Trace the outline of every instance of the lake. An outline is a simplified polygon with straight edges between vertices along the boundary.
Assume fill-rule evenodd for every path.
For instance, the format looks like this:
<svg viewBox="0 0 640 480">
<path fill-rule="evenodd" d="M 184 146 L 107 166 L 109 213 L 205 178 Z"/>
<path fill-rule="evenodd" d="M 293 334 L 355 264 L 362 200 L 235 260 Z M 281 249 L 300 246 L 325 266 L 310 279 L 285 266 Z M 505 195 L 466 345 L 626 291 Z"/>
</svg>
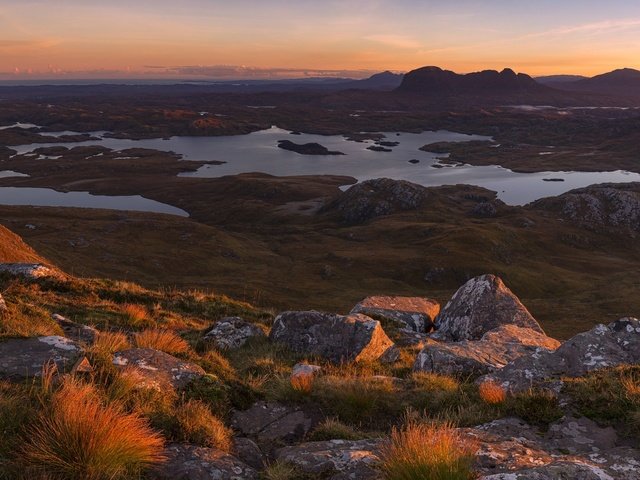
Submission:
<svg viewBox="0 0 640 480">
<path fill-rule="evenodd" d="M 182 175 L 207 178 L 251 172 L 260 172 L 278 176 L 295 175 L 343 175 L 355 177 L 359 181 L 383 177 L 410 181 L 426 186 L 461 184 L 471 184 L 497 191 L 500 199 L 511 205 L 522 205 L 543 197 L 557 195 L 572 189 L 599 183 L 640 181 L 640 174 L 622 171 L 602 172 L 559 172 L 519 173 L 497 166 L 442 166 L 436 158 L 444 155 L 420 151 L 423 145 L 436 142 L 458 142 L 476 140 L 491 140 L 490 137 L 464 134 L 447 131 L 430 131 L 419 133 L 384 132 L 385 141 L 400 142 L 389 152 L 376 152 L 367 149 L 374 141 L 357 142 L 349 141 L 341 135 L 327 136 L 308 134 L 295 135 L 286 130 L 274 127 L 246 135 L 214 137 L 174 137 L 163 139 L 124 140 L 103 137 L 104 132 L 96 132 L 91 135 L 100 136 L 100 140 L 59 144 L 36 144 L 13 147 L 20 153 L 27 153 L 40 146 L 60 146 L 100 145 L 117 150 L 139 147 L 175 152 L 187 160 L 227 162 L 220 165 L 205 165 L 196 172 L 186 173 Z M 316 156 L 302 155 L 278 148 L 278 140 L 288 140 L 300 144 L 314 142 L 346 154 L 335 156 Z M 549 154 L 548 147 L 541 148 L 541 155 Z M 551 179 L 563 181 L 547 181 Z"/>
</svg>

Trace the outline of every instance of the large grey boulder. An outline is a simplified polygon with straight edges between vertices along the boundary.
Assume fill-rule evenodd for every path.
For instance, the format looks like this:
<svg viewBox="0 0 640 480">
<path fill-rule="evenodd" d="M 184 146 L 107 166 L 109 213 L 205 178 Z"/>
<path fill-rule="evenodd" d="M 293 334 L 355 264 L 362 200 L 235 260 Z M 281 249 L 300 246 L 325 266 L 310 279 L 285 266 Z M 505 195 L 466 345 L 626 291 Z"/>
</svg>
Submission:
<svg viewBox="0 0 640 480">
<path fill-rule="evenodd" d="M 372 296 L 364 299 L 355 306 L 351 311 L 352 314 L 359 313 L 369 316 L 377 316 L 397 322 L 404 327 L 416 332 L 425 333 L 429 332 L 433 329 L 434 321 L 440 310 L 440 306 L 438 302 L 427 298 L 419 297 L 385 296 Z"/>
<path fill-rule="evenodd" d="M 479 340 L 485 333 L 503 325 L 513 325 L 534 330 L 544 335 L 544 331 L 522 303 L 506 286 L 500 278 L 494 275 L 486 274 L 470 280 L 459 289 L 436 318 L 436 332 L 432 337 L 447 341 Z"/>
<path fill-rule="evenodd" d="M 208 448 L 182 444 L 172 444 L 167 446 L 164 453 L 166 461 L 158 465 L 149 473 L 149 477 L 153 480 L 258 480 L 259 476 L 257 471 L 231 455 L 215 448 Z"/>
<path fill-rule="evenodd" d="M 218 321 L 208 333 L 204 336 L 204 340 L 211 343 L 215 348 L 223 350 L 239 348 L 252 338 L 259 337 L 267 337 L 261 328 L 251 323 L 246 321 L 239 317 L 225 317 Z"/>
<path fill-rule="evenodd" d="M 589 331 L 577 335 L 566 341 L 556 350 L 552 352 L 542 349 L 530 355 L 520 357 L 499 370 L 480 378 L 477 382 L 492 381 L 501 385 L 507 390 L 514 392 L 526 390 L 534 386 L 544 386 L 558 391 L 561 386 L 561 377 L 577 377 L 598 369 L 626 364 L 640 364 L 640 320 L 633 318 L 624 318 L 607 325 L 598 325 Z"/>
<path fill-rule="evenodd" d="M 29 338 L 11 339 L 0 342 L 0 378 L 19 380 L 31 377 L 41 376 L 44 366 L 55 364 L 59 372 L 69 369 L 76 363 L 82 351 L 77 343 L 67 338 L 59 336 L 42 336 Z"/>
<path fill-rule="evenodd" d="M 430 372 L 448 375 L 482 375 L 502 368 L 510 362 L 520 357 L 532 354 L 542 349 L 552 351 L 560 346 L 560 342 L 529 328 L 524 328 L 513 325 L 503 325 L 484 334 L 480 340 L 467 340 L 459 342 L 441 342 L 430 340 L 419 353 L 414 364 L 414 371 Z"/>
<path fill-rule="evenodd" d="M 277 451 L 276 456 L 277 460 L 294 465 L 306 474 L 321 475 L 325 478 L 337 479 L 366 479 L 370 480 L 382 478 L 381 472 L 375 468 L 380 462 L 380 453 L 382 446 L 382 439 L 367 439 L 354 441 L 342 440 L 335 440 L 305 443 L 298 445 L 283 448 Z"/>
<path fill-rule="evenodd" d="M 311 311 L 290 311 L 279 314 L 274 322 L 270 335 L 272 341 L 285 344 L 291 349 L 302 354 L 319 356 L 336 363 L 355 361 L 369 361 L 388 358 L 392 360 L 396 350 L 394 344 L 385 333 L 379 322 L 361 314 L 353 314 L 345 316 Z"/>
<path fill-rule="evenodd" d="M 205 372 L 200 366 L 180 359 L 161 351 L 148 348 L 134 348 L 114 353 L 112 362 L 115 366 L 138 376 L 137 387 L 161 390 L 174 388 L 179 389 L 186 387 L 190 382 L 204 376 Z"/>
</svg>

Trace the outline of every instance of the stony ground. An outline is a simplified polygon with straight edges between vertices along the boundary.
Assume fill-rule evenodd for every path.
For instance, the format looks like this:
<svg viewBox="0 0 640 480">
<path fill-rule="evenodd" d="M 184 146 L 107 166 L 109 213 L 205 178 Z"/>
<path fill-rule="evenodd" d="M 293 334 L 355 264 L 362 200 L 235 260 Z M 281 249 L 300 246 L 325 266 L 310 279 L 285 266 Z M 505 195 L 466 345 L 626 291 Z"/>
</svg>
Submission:
<svg viewBox="0 0 640 480">
<path fill-rule="evenodd" d="M 156 291 L 121 282 L 80 279 L 36 263 L 0 264 L 3 299 L 0 316 L 0 426 L 4 434 L 0 452 L 0 478 L 48 478 L 250 479 L 351 479 L 440 478 L 427 476 L 399 477 L 392 450 L 413 432 L 422 431 L 419 444 L 437 451 L 444 432 L 454 439 L 450 448 L 463 448 L 462 458 L 470 457 L 468 468 L 446 478 L 521 479 L 640 479 L 640 321 L 631 317 L 595 327 L 562 343 L 547 336 L 535 318 L 498 276 L 476 276 L 461 286 L 445 305 L 424 297 L 381 296 L 362 299 L 350 312 L 266 311 L 227 298 L 194 291 Z M 135 443 L 149 448 L 145 457 L 109 456 L 109 463 L 84 441 L 68 451 L 60 443 L 62 434 L 87 416 L 93 426 L 81 434 L 97 442 L 102 428 L 98 412 L 114 414 L 113 422 L 133 422 L 128 430 L 145 433 Z M 87 457 L 105 462 L 100 474 L 89 469 Z M 83 400 L 72 415 L 60 405 L 73 405 L 79 395 Z M 51 418 L 57 418 L 56 429 L 49 429 Z M 416 451 L 411 461 L 422 458 Z"/>
</svg>

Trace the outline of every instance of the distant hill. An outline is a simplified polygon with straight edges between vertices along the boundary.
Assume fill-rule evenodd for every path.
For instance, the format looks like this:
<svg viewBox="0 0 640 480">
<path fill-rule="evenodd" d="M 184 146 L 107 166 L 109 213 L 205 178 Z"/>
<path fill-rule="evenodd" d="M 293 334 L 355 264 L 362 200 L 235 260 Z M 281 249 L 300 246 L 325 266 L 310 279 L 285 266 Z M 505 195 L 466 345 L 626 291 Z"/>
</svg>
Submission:
<svg viewBox="0 0 640 480">
<path fill-rule="evenodd" d="M 15 263 L 19 262 L 34 263 L 48 263 L 41 257 L 18 236 L 3 226 L 0 226 L 0 263 Z"/>
<path fill-rule="evenodd" d="M 559 75 L 555 75 L 534 77 L 535 81 L 544 85 L 554 87 L 561 88 L 563 84 L 580 81 L 581 80 L 588 79 L 589 77 L 578 75 L 572 75 L 563 74 Z"/>
<path fill-rule="evenodd" d="M 623 68 L 589 78 L 582 79 L 575 81 L 555 85 L 556 88 L 561 88 L 567 90 L 614 95 L 640 97 L 640 71 L 629 68 Z"/>
<path fill-rule="evenodd" d="M 402 82 L 396 91 L 407 93 L 418 93 L 428 95 L 451 95 L 468 94 L 472 95 L 485 94 L 497 95 L 519 93 L 536 93 L 543 92 L 549 88 L 538 83 L 531 77 L 525 74 L 516 74 L 512 69 L 505 69 L 499 72 L 494 70 L 488 70 L 466 74 L 460 74 L 432 66 L 417 69 L 405 74 Z"/>
<path fill-rule="evenodd" d="M 366 79 L 358 80 L 342 85 L 342 87 L 347 86 L 350 88 L 354 88 L 374 90 L 392 90 L 398 88 L 402 83 L 404 76 L 403 74 L 396 74 L 389 71 L 385 71 L 373 75 Z"/>
</svg>

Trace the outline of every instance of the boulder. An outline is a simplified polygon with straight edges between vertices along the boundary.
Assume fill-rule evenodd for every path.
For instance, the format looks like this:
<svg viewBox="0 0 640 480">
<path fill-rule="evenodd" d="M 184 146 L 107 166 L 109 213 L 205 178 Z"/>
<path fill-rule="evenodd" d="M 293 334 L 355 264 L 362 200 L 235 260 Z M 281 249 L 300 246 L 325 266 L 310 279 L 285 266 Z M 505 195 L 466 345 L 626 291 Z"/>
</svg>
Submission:
<svg viewBox="0 0 640 480">
<path fill-rule="evenodd" d="M 541 349 L 552 351 L 560 346 L 560 342 L 529 328 L 523 328 L 512 325 L 503 325 L 484 334 L 480 340 L 467 340 L 459 342 L 439 342 L 431 340 L 427 343 L 418 355 L 414 364 L 414 371 L 432 372 L 447 375 L 482 375 L 502 368 L 510 362 L 520 357 L 532 354 Z"/>
<path fill-rule="evenodd" d="M 251 439 L 243 437 L 237 437 L 233 439 L 233 452 L 236 457 L 251 467 L 257 470 L 263 470 L 266 466 L 266 464 L 264 456 L 258 445 Z"/>
<path fill-rule="evenodd" d="M 324 208 L 325 211 L 336 211 L 345 222 L 352 224 L 363 223 L 374 218 L 399 212 L 418 209 L 424 204 L 428 196 L 428 191 L 425 187 L 405 181 L 382 178 L 364 181 L 353 186 Z"/>
<path fill-rule="evenodd" d="M 254 438 L 261 447 L 268 451 L 273 449 L 276 444 L 291 444 L 300 440 L 320 422 L 321 416 L 294 406 L 283 405 L 278 403 L 259 401 L 246 410 L 242 411 L 234 411 L 231 422 L 233 428 L 245 436 Z"/>
<path fill-rule="evenodd" d="M 62 336 L 42 336 L 29 338 L 11 339 L 0 342 L 0 378 L 19 380 L 31 377 L 41 376 L 44 367 L 54 362 L 59 372 L 72 368 L 80 356 L 82 348 L 75 342 Z"/>
<path fill-rule="evenodd" d="M 250 480 L 259 478 L 258 472 L 233 456 L 218 449 L 179 444 L 172 444 L 167 446 L 164 453 L 166 461 L 158 465 L 150 472 L 149 477 L 153 480 Z"/>
<path fill-rule="evenodd" d="M 514 294 L 510 291 L 498 276 L 487 274 L 468 280 L 454 295 L 435 320 L 437 333 L 432 336 L 438 339 L 450 341 L 478 340 L 487 332 L 503 325 L 513 325 L 534 330 L 540 333 L 545 333 L 526 308 Z"/>
<path fill-rule="evenodd" d="M 292 368 L 291 379 L 298 377 L 304 377 L 309 376 L 314 377 L 317 375 L 319 375 L 322 370 L 322 367 L 315 365 L 299 363 Z"/>
<path fill-rule="evenodd" d="M 403 327 L 408 328 L 416 332 L 425 333 L 429 332 L 433 329 L 434 321 L 440 310 L 440 306 L 438 302 L 430 299 L 419 297 L 379 296 L 372 296 L 366 298 L 357 304 L 351 311 L 352 314 L 358 313 L 370 316 L 379 316 L 400 323 Z"/>
<path fill-rule="evenodd" d="M 543 348 L 530 355 L 523 356 L 513 361 L 500 370 L 481 377 L 477 382 L 492 381 L 501 385 L 507 390 L 514 392 L 525 390 L 536 386 L 559 390 L 561 386 L 561 377 L 577 377 L 598 369 L 626 364 L 640 364 L 640 320 L 633 318 L 623 318 L 608 325 L 598 325 L 589 331 L 578 334 L 565 342 L 556 350 L 551 352 Z"/>
<path fill-rule="evenodd" d="M 290 311 L 279 314 L 274 322 L 270 335 L 270 339 L 275 342 L 283 343 L 296 352 L 308 355 L 316 355 L 336 363 L 355 361 L 369 361 L 381 359 L 392 361 L 392 357 L 397 356 L 397 350 L 382 328 L 379 322 L 361 314 L 342 315 L 322 313 L 314 311 Z"/>
<path fill-rule="evenodd" d="M 306 474 L 319 475 L 323 478 L 340 479 L 382 479 L 382 474 L 375 468 L 380 462 L 380 452 L 383 442 L 379 439 L 356 440 L 358 441 L 338 440 L 305 443 L 295 446 L 285 447 L 277 451 L 276 456 L 277 460 L 294 465 Z"/>
<path fill-rule="evenodd" d="M 92 327 L 74 322 L 58 314 L 53 314 L 52 319 L 57 322 L 62 329 L 66 337 L 78 342 L 81 342 L 89 345 L 93 344 L 98 334 L 98 330 Z"/>
<path fill-rule="evenodd" d="M 225 317 L 217 322 L 214 326 L 203 338 L 212 344 L 215 348 L 223 350 L 238 348 L 244 345 L 250 339 L 256 337 L 264 337 L 266 336 L 262 329 L 257 326 L 238 317 Z"/>
<path fill-rule="evenodd" d="M 114 353 L 113 364 L 120 369 L 132 369 L 139 377 L 138 387 L 161 390 L 169 388 L 182 389 L 192 381 L 205 376 L 205 372 L 200 366 L 180 359 L 161 351 L 149 348 L 134 348 Z"/>
</svg>

